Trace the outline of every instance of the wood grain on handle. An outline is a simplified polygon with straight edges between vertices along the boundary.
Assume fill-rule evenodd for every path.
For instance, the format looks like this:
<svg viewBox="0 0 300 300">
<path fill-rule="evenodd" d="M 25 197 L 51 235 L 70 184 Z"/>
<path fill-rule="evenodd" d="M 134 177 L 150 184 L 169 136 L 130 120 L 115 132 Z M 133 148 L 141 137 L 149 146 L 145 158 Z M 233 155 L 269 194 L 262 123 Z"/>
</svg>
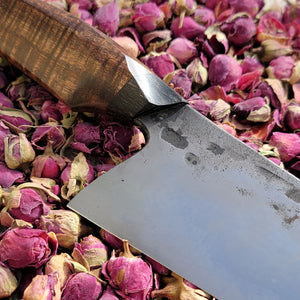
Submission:
<svg viewBox="0 0 300 300">
<path fill-rule="evenodd" d="M 122 93 L 123 86 L 130 86 L 129 90 L 134 90 L 139 88 L 134 80 L 126 62 L 126 57 L 113 41 L 97 30 L 67 12 L 52 6 L 40 0 L 0 0 L 0 53 L 29 76 L 50 91 L 53 95 L 62 100 L 74 110 L 103 112 L 108 110 L 113 112 L 115 106 L 117 114 L 125 110 L 124 115 L 132 117 L 148 105 L 146 98 L 137 103 L 117 103 L 117 95 Z M 112 100 L 116 102 L 116 106 L 111 104 Z M 126 91 L 125 96 L 130 92 Z"/>
</svg>

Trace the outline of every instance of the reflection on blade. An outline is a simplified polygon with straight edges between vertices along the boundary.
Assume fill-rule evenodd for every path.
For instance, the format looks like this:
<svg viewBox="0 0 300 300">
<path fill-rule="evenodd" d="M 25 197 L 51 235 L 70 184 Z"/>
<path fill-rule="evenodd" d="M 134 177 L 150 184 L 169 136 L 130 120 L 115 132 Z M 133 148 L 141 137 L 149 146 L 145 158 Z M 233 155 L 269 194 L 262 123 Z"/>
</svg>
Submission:
<svg viewBox="0 0 300 300">
<path fill-rule="evenodd" d="M 100 226 L 122 238 L 127 239 L 134 246 L 207 292 L 220 299 L 297 299 L 300 294 L 300 286 L 298 282 L 300 275 L 300 184 L 298 179 L 283 170 L 219 128 L 187 105 L 181 109 L 175 108 L 156 113 L 140 119 L 150 133 L 149 144 L 140 152 L 99 178 L 82 191 L 70 202 L 69 207 Z"/>
</svg>

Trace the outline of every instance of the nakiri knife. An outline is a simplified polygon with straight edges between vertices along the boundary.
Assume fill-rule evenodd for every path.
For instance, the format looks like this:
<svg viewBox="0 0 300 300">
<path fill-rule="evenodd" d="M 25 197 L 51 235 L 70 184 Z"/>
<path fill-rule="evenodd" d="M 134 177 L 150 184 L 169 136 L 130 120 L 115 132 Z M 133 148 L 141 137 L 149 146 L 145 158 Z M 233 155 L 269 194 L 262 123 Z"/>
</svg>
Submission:
<svg viewBox="0 0 300 300">
<path fill-rule="evenodd" d="M 37 0 L 0 0 L 0 53 L 27 74 L 75 110 L 113 113 L 126 118 L 130 118 L 144 130 L 148 140 L 143 150 L 91 183 L 72 200 L 68 206 L 86 218 L 123 239 L 128 239 L 132 245 L 219 299 L 298 299 L 300 295 L 300 204 L 300 181 L 249 147 L 214 124 L 192 108 L 173 90 L 136 60 L 125 54 L 122 49 L 100 32 L 64 11 Z"/>
</svg>

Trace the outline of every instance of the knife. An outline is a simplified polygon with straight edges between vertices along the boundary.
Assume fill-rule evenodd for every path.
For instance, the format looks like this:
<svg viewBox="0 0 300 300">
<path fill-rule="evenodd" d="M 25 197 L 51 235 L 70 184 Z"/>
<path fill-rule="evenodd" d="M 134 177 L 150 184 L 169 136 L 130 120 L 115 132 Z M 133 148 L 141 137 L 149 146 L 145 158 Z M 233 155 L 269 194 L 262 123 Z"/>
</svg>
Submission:
<svg viewBox="0 0 300 300">
<path fill-rule="evenodd" d="M 0 0 L 0 53 L 14 64 L 74 110 L 106 112 L 130 119 L 143 128 L 148 141 L 143 150 L 94 181 L 70 201 L 68 207 L 105 229 L 124 239 L 128 239 L 132 245 L 212 295 L 220 299 L 298 299 L 300 294 L 298 279 L 300 275 L 300 181 L 223 130 L 189 106 L 178 94 L 135 59 L 130 57 L 108 37 L 70 14 L 38 0 Z"/>
</svg>

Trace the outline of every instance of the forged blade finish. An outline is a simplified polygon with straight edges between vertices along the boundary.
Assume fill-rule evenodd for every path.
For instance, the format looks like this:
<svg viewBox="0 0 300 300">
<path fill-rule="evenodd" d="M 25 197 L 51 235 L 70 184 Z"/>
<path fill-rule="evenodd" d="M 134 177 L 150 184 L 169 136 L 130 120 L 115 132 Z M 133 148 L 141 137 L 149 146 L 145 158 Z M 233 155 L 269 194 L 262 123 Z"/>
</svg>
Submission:
<svg viewBox="0 0 300 300">
<path fill-rule="evenodd" d="M 149 142 L 144 149 L 128 160 L 122 163 L 89 185 L 70 202 L 69 207 L 90 220 L 121 238 L 126 239 L 134 246 L 180 275 L 219 299 L 229 300 L 238 299 L 298 299 L 300 294 L 299 280 L 300 276 L 300 185 L 299 180 L 218 127 L 189 106 L 185 106 L 179 109 L 175 107 L 143 117 L 136 121 L 143 123 L 149 132 Z"/>
</svg>

